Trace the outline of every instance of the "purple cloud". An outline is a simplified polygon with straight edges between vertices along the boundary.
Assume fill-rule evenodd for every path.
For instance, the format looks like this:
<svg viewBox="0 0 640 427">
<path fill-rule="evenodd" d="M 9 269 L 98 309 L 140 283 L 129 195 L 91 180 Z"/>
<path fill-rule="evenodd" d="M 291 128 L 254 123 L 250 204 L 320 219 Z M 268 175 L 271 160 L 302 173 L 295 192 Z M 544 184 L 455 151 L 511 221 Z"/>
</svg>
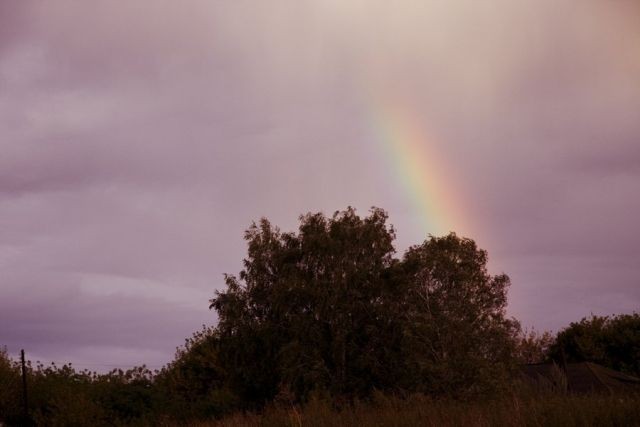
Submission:
<svg viewBox="0 0 640 427">
<path fill-rule="evenodd" d="M 238 271 L 244 254 L 243 229 L 263 214 L 285 229 L 295 228 L 298 213 L 320 210 L 329 213 L 353 204 L 363 212 L 374 204 L 387 209 L 398 231 L 399 251 L 438 230 L 422 230 L 409 194 L 396 177 L 399 172 L 374 138 L 371 98 L 392 96 L 405 102 L 441 138 L 430 142 L 443 159 L 475 230 L 470 234 L 490 253 L 492 270 L 512 275 L 510 311 L 527 325 L 555 329 L 588 314 L 636 311 L 640 302 L 638 250 L 640 105 L 637 6 L 621 2 L 497 2 L 493 5 L 468 1 L 453 6 L 437 2 L 327 2 L 285 1 L 223 4 L 196 0 L 187 2 L 90 3 L 20 1 L 0 5 L 0 344 L 48 360 L 69 360 L 93 366 L 147 362 L 156 365 L 170 360 L 175 346 L 203 323 L 216 322 L 207 300 L 222 283 L 222 273 Z"/>
</svg>

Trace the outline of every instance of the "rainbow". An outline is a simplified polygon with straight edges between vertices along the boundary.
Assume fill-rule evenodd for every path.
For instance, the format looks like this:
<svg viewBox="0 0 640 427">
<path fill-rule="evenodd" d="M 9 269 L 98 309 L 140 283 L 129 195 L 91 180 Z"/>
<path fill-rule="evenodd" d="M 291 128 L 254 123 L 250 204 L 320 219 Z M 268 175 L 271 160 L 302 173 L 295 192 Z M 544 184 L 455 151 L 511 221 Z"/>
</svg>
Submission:
<svg viewBox="0 0 640 427">
<path fill-rule="evenodd" d="M 470 233 L 469 224 L 464 219 L 466 210 L 457 198 L 459 192 L 451 173 L 446 170 L 447 164 L 437 151 L 436 139 L 427 130 L 426 123 L 412 110 L 402 107 L 400 103 L 386 101 L 370 103 L 371 121 L 375 137 L 381 144 L 384 157 L 391 160 L 393 174 L 396 180 L 403 188 L 417 212 L 419 224 L 425 234 L 442 235 L 452 231 L 462 234 Z"/>
</svg>

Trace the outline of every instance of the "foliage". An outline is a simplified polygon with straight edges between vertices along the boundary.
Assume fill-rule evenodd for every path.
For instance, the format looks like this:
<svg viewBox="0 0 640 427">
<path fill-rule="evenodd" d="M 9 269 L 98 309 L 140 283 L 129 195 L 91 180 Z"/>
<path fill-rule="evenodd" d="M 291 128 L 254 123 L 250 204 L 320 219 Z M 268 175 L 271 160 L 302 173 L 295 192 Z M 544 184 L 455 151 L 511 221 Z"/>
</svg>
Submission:
<svg viewBox="0 0 640 427">
<path fill-rule="evenodd" d="M 326 388 L 337 394 L 362 392 L 366 389 L 390 381 L 380 363 L 391 359 L 382 353 L 388 348 L 394 348 L 386 338 L 395 326 L 385 311 L 390 294 L 383 277 L 392 263 L 394 230 L 386 226 L 386 213 L 375 209 L 368 218 L 362 219 L 350 209 L 328 218 L 318 214 L 302 216 L 299 234 L 282 233 L 265 219 L 247 231 L 248 255 L 239 278 L 227 276 L 227 291 L 218 293 L 211 305 L 218 311 L 222 358 L 229 372 L 232 385 L 245 400 L 259 403 L 272 398 L 280 391 L 288 389 L 298 397 L 316 388 Z"/>
<path fill-rule="evenodd" d="M 348 407 L 337 408 L 330 400 L 313 399 L 301 407 L 271 406 L 261 413 L 237 413 L 217 421 L 203 422 L 190 424 L 195 427 L 246 427 L 285 426 L 333 427 L 386 426 L 400 427 L 427 426 L 449 427 L 468 426 L 526 426 L 537 427 L 576 426 L 611 427 L 640 425 L 640 396 L 634 395 L 624 397 L 600 395 L 577 396 L 552 394 L 531 396 L 514 394 L 500 396 L 496 398 L 468 401 L 452 399 L 435 399 L 429 396 L 413 394 L 405 398 L 377 393 L 373 400 L 356 402 Z"/>
<path fill-rule="evenodd" d="M 160 393 L 164 396 L 162 407 L 168 415 L 181 418 L 214 417 L 230 412 L 238 406 L 238 399 L 228 388 L 226 382 L 226 376 L 219 362 L 219 334 L 215 328 L 203 326 L 201 330 L 186 339 L 183 347 L 178 348 L 174 360 L 161 370 L 156 376 L 155 383 Z"/>
<path fill-rule="evenodd" d="M 0 422 L 4 421 L 12 423 L 17 423 L 20 419 L 22 408 L 20 398 L 21 394 L 21 384 L 20 373 L 18 364 L 9 357 L 5 348 L 0 347 Z"/>
<path fill-rule="evenodd" d="M 555 340 L 554 336 L 548 331 L 540 333 L 533 329 L 521 331 L 517 338 L 515 353 L 515 355 L 518 362 L 522 364 L 527 364 L 542 363 L 547 360 L 549 351 Z"/>
<path fill-rule="evenodd" d="M 297 399 L 303 399 L 314 390 L 326 390 L 335 396 L 366 396 L 374 389 L 394 389 L 420 390 L 435 393 L 476 393 L 499 385 L 509 370 L 517 322 L 505 318 L 506 292 L 510 282 L 506 275 L 491 276 L 486 271 L 487 255 L 471 241 L 452 234 L 441 238 L 431 237 L 421 245 L 410 248 L 401 261 L 393 257 L 395 232 L 386 222 L 387 213 L 374 207 L 368 217 L 361 218 L 350 208 L 329 218 L 321 214 L 302 215 L 298 233 L 283 233 L 264 219 L 247 230 L 248 254 L 239 276 L 226 276 L 227 290 L 217 293 L 211 304 L 219 316 L 220 361 L 229 375 L 230 385 L 243 401 L 259 404 L 272 399 L 279 393 L 290 393 Z"/>
<path fill-rule="evenodd" d="M 12 425 L 87 426 L 128 425 L 137 423 L 149 418 L 152 413 L 158 409 L 154 406 L 159 400 L 153 382 L 153 373 L 142 366 L 127 371 L 117 370 L 101 375 L 87 371 L 76 371 L 70 364 L 45 366 L 38 363 L 35 367 L 29 362 L 26 367 L 29 398 L 29 420 L 22 418 L 22 385 L 18 363 L 10 359 L 4 351 L 0 353 L 0 384 L 5 386 L 0 388 L 0 421 Z"/>
<path fill-rule="evenodd" d="M 506 275 L 490 276 L 485 267 L 488 259 L 486 251 L 478 249 L 473 240 L 461 238 L 452 233 L 443 237 L 432 237 L 421 245 L 412 247 L 406 253 L 400 266 L 400 284 L 397 293 L 401 300 L 399 310 L 405 317 L 404 329 L 408 346 L 409 372 L 416 382 L 415 389 L 429 393 L 435 392 L 477 394 L 505 385 L 512 367 L 515 337 L 519 330 L 519 323 L 505 317 L 506 294 L 510 281 Z"/>
<path fill-rule="evenodd" d="M 452 234 L 440 237 L 429 236 L 422 244 L 412 246 L 399 258 L 395 257 L 395 232 L 383 210 L 374 208 L 362 219 L 351 207 L 329 217 L 319 214 L 301 215 L 298 231 L 283 233 L 264 218 L 245 232 L 248 249 L 240 275 L 225 275 L 226 289 L 215 294 L 210 307 L 216 310 L 220 321 L 216 327 L 203 327 L 177 349 L 174 360 L 159 371 L 151 372 L 143 366 L 101 374 L 77 370 L 71 365 L 27 365 L 26 374 L 29 391 L 29 420 L 22 419 L 20 366 L 0 348 L 0 422 L 9 425 L 87 426 L 126 425 L 170 425 L 214 419 L 222 420 L 217 425 L 427 425 L 623 425 L 628 419 L 640 424 L 638 396 L 564 396 L 560 369 L 557 390 L 538 390 L 527 395 L 512 374 L 517 363 L 532 363 L 565 355 L 568 361 L 589 360 L 636 375 L 640 374 L 640 314 L 585 318 L 560 332 L 555 342 L 549 332 L 522 331 L 517 321 L 505 317 L 509 277 L 489 274 L 486 267 L 489 255 L 472 240 Z"/>
<path fill-rule="evenodd" d="M 559 332 L 554 345 L 550 347 L 549 355 L 553 360 L 561 361 L 563 357 L 569 362 L 590 361 L 636 376 L 640 376 L 640 313 L 612 316 L 597 316 L 593 315 L 589 318 L 584 318 L 579 322 L 570 323 L 570 326 Z"/>
</svg>

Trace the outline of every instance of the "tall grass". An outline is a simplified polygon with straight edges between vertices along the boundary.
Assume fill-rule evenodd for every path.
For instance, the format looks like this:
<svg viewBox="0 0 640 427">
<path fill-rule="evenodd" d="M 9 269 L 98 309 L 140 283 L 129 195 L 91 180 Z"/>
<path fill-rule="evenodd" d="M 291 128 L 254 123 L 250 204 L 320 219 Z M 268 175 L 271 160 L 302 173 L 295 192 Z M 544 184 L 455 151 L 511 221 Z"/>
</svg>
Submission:
<svg viewBox="0 0 640 427">
<path fill-rule="evenodd" d="M 369 402 L 358 402 L 340 410 L 326 400 L 313 399 L 303 407 L 270 407 L 260 414 L 236 414 L 217 421 L 194 423 L 191 427 L 264 427 L 289 426 L 293 427 L 374 426 L 435 426 L 439 427 L 458 426 L 591 426 L 595 427 L 618 426 L 640 426 L 640 395 L 629 396 L 599 395 L 575 396 L 551 394 L 534 396 L 519 395 L 493 400 L 466 402 L 448 399 L 439 400 L 420 395 L 412 395 L 405 399 L 378 394 Z"/>
</svg>

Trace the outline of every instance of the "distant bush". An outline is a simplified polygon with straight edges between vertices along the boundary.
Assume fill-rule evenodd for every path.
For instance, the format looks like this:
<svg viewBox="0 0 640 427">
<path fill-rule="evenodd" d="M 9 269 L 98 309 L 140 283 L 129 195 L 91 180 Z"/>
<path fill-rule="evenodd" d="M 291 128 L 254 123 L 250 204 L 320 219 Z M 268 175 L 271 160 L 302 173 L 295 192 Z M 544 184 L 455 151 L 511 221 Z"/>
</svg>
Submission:
<svg viewBox="0 0 640 427">
<path fill-rule="evenodd" d="M 11 425 L 86 426 L 129 425 L 151 419 L 154 414 L 158 412 L 159 397 L 153 381 L 153 374 L 143 366 L 126 371 L 116 370 L 106 374 L 98 374 L 87 371 L 77 371 L 70 365 L 61 366 L 36 364 L 35 368 L 29 361 L 26 368 L 29 403 L 29 417 L 26 421 L 23 417 L 21 374 L 17 363 L 12 361 L 3 350 L 0 354 L 0 421 Z"/>
<path fill-rule="evenodd" d="M 5 348 L 0 347 L 0 421 L 13 424 L 19 423 L 22 409 L 20 397 L 21 395 L 21 379 L 18 365 L 9 357 Z"/>
<path fill-rule="evenodd" d="M 549 353 L 550 349 L 555 342 L 555 337 L 548 331 L 540 333 L 532 329 L 530 330 L 525 330 L 520 332 L 516 338 L 515 357 L 520 364 L 528 364 L 543 363 L 549 359 Z"/>
<path fill-rule="evenodd" d="M 192 337 L 185 340 L 185 345 L 177 350 L 174 360 L 165 367 L 156 375 L 155 384 L 158 390 L 164 397 L 162 406 L 166 414 L 180 418 L 205 418 L 218 417 L 241 407 L 239 399 L 228 387 L 228 378 L 219 360 L 219 342 L 217 329 L 205 326 L 201 331 L 194 333 Z"/>
<path fill-rule="evenodd" d="M 612 316 L 592 316 L 570 324 L 567 328 L 559 332 L 554 343 L 549 350 L 549 358 L 560 361 L 564 358 L 568 362 L 591 361 L 625 373 L 640 377 L 640 313 Z"/>
</svg>

